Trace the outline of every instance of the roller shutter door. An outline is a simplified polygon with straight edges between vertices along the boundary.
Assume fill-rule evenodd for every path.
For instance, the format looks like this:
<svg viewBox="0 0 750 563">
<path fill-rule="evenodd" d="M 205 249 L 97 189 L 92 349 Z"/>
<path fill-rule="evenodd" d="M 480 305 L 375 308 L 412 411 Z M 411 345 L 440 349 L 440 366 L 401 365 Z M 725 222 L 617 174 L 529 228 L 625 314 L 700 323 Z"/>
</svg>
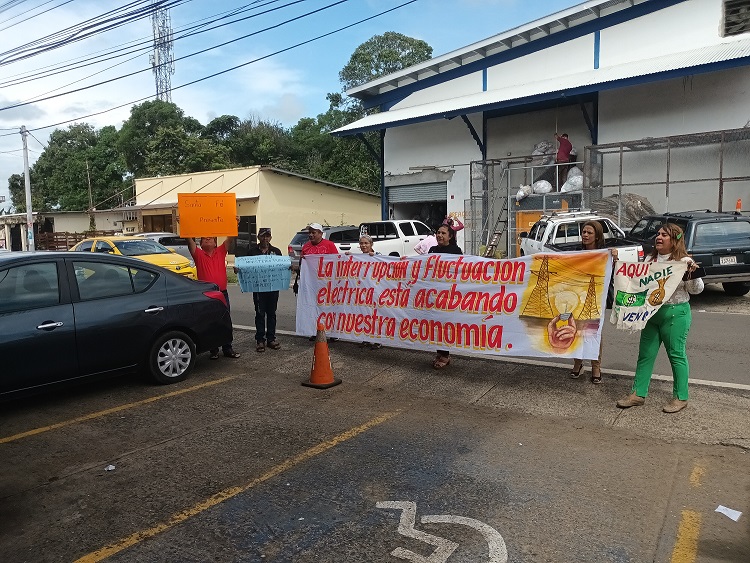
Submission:
<svg viewBox="0 0 750 563">
<path fill-rule="evenodd" d="M 388 187 L 388 200 L 390 204 L 399 203 L 421 202 L 434 201 L 447 201 L 447 182 L 431 183 Z"/>
</svg>

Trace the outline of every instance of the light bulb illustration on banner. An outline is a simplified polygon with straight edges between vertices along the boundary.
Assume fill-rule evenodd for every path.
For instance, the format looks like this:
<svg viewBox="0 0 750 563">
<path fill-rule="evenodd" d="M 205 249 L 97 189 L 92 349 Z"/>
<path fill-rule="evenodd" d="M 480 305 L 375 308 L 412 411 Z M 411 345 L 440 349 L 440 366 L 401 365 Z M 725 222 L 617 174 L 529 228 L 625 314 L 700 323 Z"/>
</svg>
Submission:
<svg viewBox="0 0 750 563">
<path fill-rule="evenodd" d="M 580 302 L 578 294 L 571 290 L 563 290 L 555 293 L 554 298 L 554 303 L 560 318 L 558 322 L 558 328 L 567 325 L 570 318 Z"/>
</svg>

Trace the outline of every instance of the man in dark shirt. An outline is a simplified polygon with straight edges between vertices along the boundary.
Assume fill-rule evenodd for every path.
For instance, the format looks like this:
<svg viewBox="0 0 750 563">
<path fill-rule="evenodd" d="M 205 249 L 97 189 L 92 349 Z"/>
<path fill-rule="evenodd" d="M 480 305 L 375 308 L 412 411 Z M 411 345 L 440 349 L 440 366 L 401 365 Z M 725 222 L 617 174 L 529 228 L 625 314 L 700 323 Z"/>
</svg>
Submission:
<svg viewBox="0 0 750 563">
<path fill-rule="evenodd" d="M 280 348 L 280 344 L 276 338 L 276 314 L 279 295 L 279 291 L 270 291 L 266 292 L 253 292 L 253 300 L 255 308 L 256 340 L 256 352 L 264 352 L 266 347 L 276 350 Z M 281 250 L 270 243 L 272 237 L 270 228 L 260 228 L 258 234 L 258 244 L 249 249 L 248 256 L 274 255 L 281 256 Z"/>
</svg>

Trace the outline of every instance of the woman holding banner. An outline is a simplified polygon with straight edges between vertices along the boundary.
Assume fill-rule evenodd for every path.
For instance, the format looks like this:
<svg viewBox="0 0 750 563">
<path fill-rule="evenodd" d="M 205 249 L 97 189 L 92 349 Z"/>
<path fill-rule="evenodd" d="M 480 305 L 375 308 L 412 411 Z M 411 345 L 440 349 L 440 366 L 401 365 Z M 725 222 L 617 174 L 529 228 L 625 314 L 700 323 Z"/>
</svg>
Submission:
<svg viewBox="0 0 750 563">
<path fill-rule="evenodd" d="M 605 248 L 603 229 L 599 221 L 587 221 L 583 226 L 581 230 L 581 250 L 597 250 Z M 602 339 L 600 339 L 599 357 L 595 360 L 591 359 L 591 377 L 590 379 L 593 384 L 602 384 L 601 367 Z M 574 379 L 579 378 L 583 369 L 583 360 L 579 358 L 575 358 L 573 368 L 570 373 L 570 377 Z M 617 261 L 617 249 L 611 249 L 613 259 Z"/>
<path fill-rule="evenodd" d="M 687 337 L 691 323 L 690 295 L 700 294 L 705 287 L 701 278 L 692 279 L 691 275 L 698 266 L 687 253 L 682 229 L 676 224 L 666 223 L 659 230 L 656 236 L 654 249 L 645 262 L 682 261 L 688 263 L 688 271 L 672 295 L 656 312 L 648 321 L 641 332 L 637 366 L 631 394 L 617 402 L 618 408 L 626 408 L 643 405 L 646 398 L 655 360 L 661 344 L 663 343 L 671 365 L 673 374 L 673 399 L 662 408 L 664 413 L 675 413 L 685 408 L 688 401 L 688 389 L 689 367 L 686 351 Z"/>
<path fill-rule="evenodd" d="M 460 221 L 455 221 L 448 216 L 436 232 L 437 245 L 430 248 L 429 253 L 439 253 L 463 255 L 462 249 L 456 244 L 456 232 L 464 228 Z M 433 362 L 434 369 L 441 369 L 450 364 L 450 356 L 449 351 L 438 350 L 437 355 Z"/>
</svg>

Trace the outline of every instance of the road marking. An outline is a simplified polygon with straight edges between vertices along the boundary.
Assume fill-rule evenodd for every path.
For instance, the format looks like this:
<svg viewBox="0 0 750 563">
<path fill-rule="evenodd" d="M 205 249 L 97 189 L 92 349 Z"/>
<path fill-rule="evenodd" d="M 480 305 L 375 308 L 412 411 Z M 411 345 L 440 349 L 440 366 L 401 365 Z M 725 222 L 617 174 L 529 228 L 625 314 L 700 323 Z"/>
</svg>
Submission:
<svg viewBox="0 0 750 563">
<path fill-rule="evenodd" d="M 329 440 L 318 444 L 290 458 L 275 466 L 265 473 L 243 485 L 227 488 L 219 492 L 187 509 L 172 515 L 167 521 L 157 524 L 152 527 L 132 534 L 76 560 L 75 563 L 92 563 L 101 561 L 107 558 L 170 529 L 185 521 L 238 495 L 312 458 L 325 452 L 346 441 L 356 437 L 368 430 L 385 422 L 398 415 L 400 410 L 383 414 L 338 435 Z"/>
<path fill-rule="evenodd" d="M 693 469 L 690 476 L 690 483 L 693 488 L 697 488 L 703 485 L 701 481 L 705 473 L 705 469 L 701 466 L 696 464 Z"/>
<path fill-rule="evenodd" d="M 691 510 L 683 510 L 681 514 L 681 519 L 677 534 L 677 540 L 672 553 L 671 563 L 693 563 L 696 561 L 698 548 L 698 539 L 701 523 L 701 513 Z"/>
<path fill-rule="evenodd" d="M 445 563 L 459 545 L 447 539 L 415 529 L 416 503 L 408 501 L 385 501 L 376 503 L 377 508 L 402 510 L 397 532 L 404 536 L 422 541 L 437 548 L 430 556 L 425 557 L 400 547 L 395 549 L 391 552 L 392 556 L 418 563 Z M 437 523 L 458 524 L 468 526 L 480 532 L 488 543 L 489 555 L 488 563 L 507 563 L 508 557 L 506 544 L 497 530 L 482 522 L 472 518 L 453 515 L 426 515 L 421 518 L 422 523 Z"/>
<path fill-rule="evenodd" d="M 167 393 L 139 401 L 122 405 L 108 409 L 92 413 L 79 417 L 47 426 L 34 429 L 6 437 L 0 438 L 0 444 L 12 442 L 24 438 L 72 425 L 78 423 L 91 420 L 161 400 L 177 396 L 229 381 L 236 378 L 236 376 L 232 376 Z"/>
<path fill-rule="evenodd" d="M 451 555 L 459 545 L 445 538 L 440 537 L 415 529 L 416 509 L 416 503 L 407 501 L 384 501 L 376 503 L 376 508 L 402 510 L 397 530 L 399 534 L 428 544 L 436 548 L 430 556 L 424 557 L 400 547 L 395 549 L 391 552 L 392 556 L 418 563 L 444 563 Z"/>
</svg>

